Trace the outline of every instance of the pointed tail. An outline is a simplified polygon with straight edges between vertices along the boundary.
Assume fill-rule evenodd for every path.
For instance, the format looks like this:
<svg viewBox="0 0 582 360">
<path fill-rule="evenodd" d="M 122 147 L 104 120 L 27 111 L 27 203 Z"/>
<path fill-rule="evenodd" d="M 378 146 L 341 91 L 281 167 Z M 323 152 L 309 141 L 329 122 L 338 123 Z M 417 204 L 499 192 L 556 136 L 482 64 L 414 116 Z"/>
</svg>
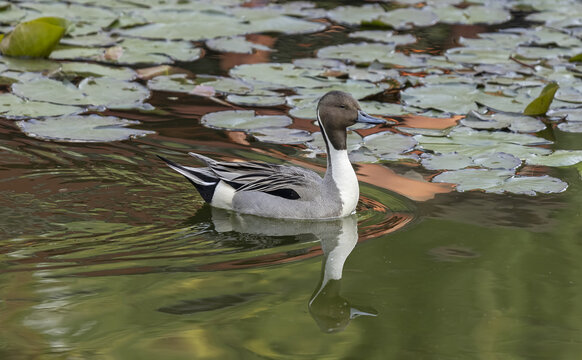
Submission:
<svg viewBox="0 0 582 360">
<path fill-rule="evenodd" d="M 163 157 L 159 155 L 155 155 L 162 160 L 171 168 L 182 175 L 195 186 L 198 191 L 204 200 L 209 203 L 211 202 L 217 185 L 219 181 L 208 168 L 195 168 L 183 166 Z"/>
</svg>

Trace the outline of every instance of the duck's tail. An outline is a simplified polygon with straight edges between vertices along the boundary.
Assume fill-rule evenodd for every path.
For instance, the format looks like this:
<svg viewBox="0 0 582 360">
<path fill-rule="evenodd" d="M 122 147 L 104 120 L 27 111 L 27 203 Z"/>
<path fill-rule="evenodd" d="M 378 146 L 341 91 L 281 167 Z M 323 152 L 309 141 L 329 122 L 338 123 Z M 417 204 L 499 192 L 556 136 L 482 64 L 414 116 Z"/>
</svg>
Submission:
<svg viewBox="0 0 582 360">
<path fill-rule="evenodd" d="M 211 203 L 217 186 L 220 181 L 212 171 L 208 168 L 196 168 L 183 166 L 161 156 L 156 155 L 162 160 L 171 168 L 182 175 L 193 184 L 202 197 L 206 202 Z"/>
</svg>

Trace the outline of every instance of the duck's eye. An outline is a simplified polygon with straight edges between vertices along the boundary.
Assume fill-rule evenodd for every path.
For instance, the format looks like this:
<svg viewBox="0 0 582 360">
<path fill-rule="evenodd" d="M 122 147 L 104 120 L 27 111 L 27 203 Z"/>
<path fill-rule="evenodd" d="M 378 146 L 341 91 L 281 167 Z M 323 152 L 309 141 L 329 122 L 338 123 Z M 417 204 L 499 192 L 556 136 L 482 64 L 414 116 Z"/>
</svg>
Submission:
<svg viewBox="0 0 582 360">
<path fill-rule="evenodd" d="M 340 105 L 340 108 L 345 109 L 346 107 L 346 105 Z"/>
</svg>

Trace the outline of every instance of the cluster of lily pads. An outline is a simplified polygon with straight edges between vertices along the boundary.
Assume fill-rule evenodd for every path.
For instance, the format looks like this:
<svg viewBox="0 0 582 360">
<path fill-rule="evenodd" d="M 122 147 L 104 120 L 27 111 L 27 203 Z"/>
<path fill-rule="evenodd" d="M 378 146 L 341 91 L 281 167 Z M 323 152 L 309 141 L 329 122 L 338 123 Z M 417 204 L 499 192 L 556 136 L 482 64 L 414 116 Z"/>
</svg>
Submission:
<svg viewBox="0 0 582 360">
<path fill-rule="evenodd" d="M 243 6 L 244 0 L 148 0 L 139 2 L 106 0 L 0 2 L 0 21 L 9 33 L 15 25 L 43 16 L 62 16 L 72 25 L 47 60 L 23 60 L 5 56 L 0 59 L 0 81 L 11 90 L 0 95 L 0 108 L 5 118 L 21 119 L 17 124 L 30 136 L 63 141 L 113 141 L 150 132 L 123 127 L 136 122 L 92 113 L 110 109 L 151 109 L 147 101 L 152 90 L 205 96 L 231 105 L 236 109 L 208 114 L 200 120 L 207 127 L 246 132 L 259 141 L 286 144 L 305 144 L 306 154 L 313 155 L 324 151 L 320 134 L 292 128 L 293 118 L 314 119 L 318 97 L 332 89 L 352 93 L 368 113 L 390 117 L 417 114 L 436 118 L 466 115 L 456 126 L 442 130 L 398 127 L 362 138 L 355 130 L 348 137 L 350 155 L 354 161 L 416 161 L 429 170 L 440 171 L 431 181 L 456 183 L 458 191 L 480 189 L 491 192 L 562 192 L 568 185 L 556 178 L 521 176 L 522 165 L 569 166 L 582 161 L 582 151 L 551 149 L 552 142 L 534 134 L 551 127 L 567 132 L 582 132 L 582 15 L 582 4 L 575 0 L 477 0 L 469 3 L 458 0 L 407 0 L 323 9 L 312 2 L 299 1 L 253 7 Z M 348 43 L 319 48 L 312 58 L 295 59 L 292 63 L 260 63 L 234 66 L 225 76 L 177 73 L 173 71 L 142 71 L 152 66 L 195 61 L 204 55 L 203 47 L 216 52 L 249 53 L 274 50 L 265 45 L 252 42 L 245 35 L 259 33 L 307 34 L 323 31 L 335 22 L 349 28 Z M 503 24 L 520 12 L 531 25 L 527 28 L 509 28 L 459 40 L 457 45 L 439 55 L 407 50 L 418 41 L 415 30 L 437 24 Z M 549 83 L 557 83 L 543 111 L 524 111 Z M 288 115 L 266 116 L 239 107 L 288 109 Z M 388 91 L 399 93 L 398 102 L 375 101 Z"/>
</svg>

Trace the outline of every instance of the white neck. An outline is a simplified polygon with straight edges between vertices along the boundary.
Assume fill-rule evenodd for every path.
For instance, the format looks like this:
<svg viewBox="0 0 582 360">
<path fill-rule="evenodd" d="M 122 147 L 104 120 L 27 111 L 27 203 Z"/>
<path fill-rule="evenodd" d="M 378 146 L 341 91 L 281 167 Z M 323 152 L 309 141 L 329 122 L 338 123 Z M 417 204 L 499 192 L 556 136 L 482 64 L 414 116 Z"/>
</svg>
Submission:
<svg viewBox="0 0 582 360">
<path fill-rule="evenodd" d="M 340 216 L 346 216 L 352 214 L 355 210 L 359 197 L 359 184 L 351 163 L 349 159 L 347 150 L 336 150 L 333 145 L 329 140 L 323 126 L 321 126 L 322 131 L 322 135 L 325 139 L 328 146 L 327 170 L 325 176 L 327 179 L 330 175 L 339 191 L 342 205 L 342 210 Z M 318 113 L 318 119 L 321 125 L 321 120 Z"/>
</svg>

